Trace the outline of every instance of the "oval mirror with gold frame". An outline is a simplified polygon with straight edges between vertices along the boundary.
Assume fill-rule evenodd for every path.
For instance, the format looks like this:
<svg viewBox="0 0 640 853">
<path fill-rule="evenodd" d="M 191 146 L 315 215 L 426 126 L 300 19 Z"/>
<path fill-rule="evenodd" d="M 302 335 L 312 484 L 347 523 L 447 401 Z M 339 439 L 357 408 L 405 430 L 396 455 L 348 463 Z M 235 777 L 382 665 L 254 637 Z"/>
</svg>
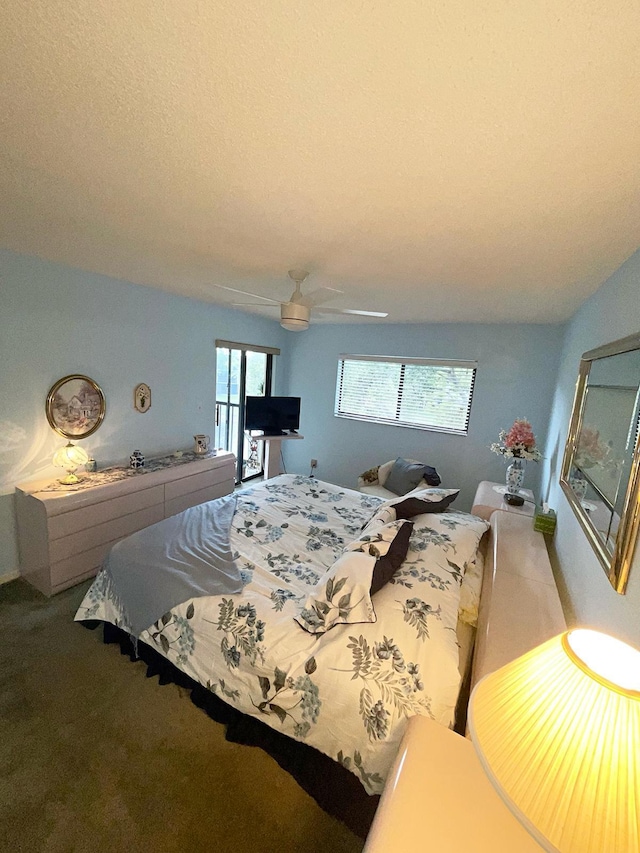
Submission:
<svg viewBox="0 0 640 853">
<path fill-rule="evenodd" d="M 59 434 L 70 439 L 83 439 L 95 432 L 101 424 L 106 412 L 105 398 L 101 388 L 88 376 L 73 374 L 64 377 L 56 382 L 48 392 L 46 403 L 46 416 L 51 427 Z"/>
<path fill-rule="evenodd" d="M 560 477 L 561 487 L 614 588 L 624 595 L 640 525 L 640 455 L 639 436 L 640 414 L 640 333 L 587 352 L 581 358 L 572 414 Z"/>
</svg>

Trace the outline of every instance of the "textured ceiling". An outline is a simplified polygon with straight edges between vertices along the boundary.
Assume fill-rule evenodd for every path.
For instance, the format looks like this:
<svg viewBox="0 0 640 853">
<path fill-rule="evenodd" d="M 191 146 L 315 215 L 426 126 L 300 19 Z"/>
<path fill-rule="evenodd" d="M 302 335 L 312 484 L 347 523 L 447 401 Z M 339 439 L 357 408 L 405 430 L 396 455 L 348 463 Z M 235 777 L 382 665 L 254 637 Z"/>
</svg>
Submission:
<svg viewBox="0 0 640 853">
<path fill-rule="evenodd" d="M 78 267 L 212 301 L 228 303 L 239 299 L 215 283 L 286 299 L 292 291 L 285 272 L 294 265 L 312 270 L 309 287 L 328 285 L 344 290 L 331 305 L 390 312 L 388 321 L 554 321 L 566 318 L 640 245 L 640 5 L 634 0 L 445 0 L 270 0 L 266 2 L 162 0 L 4 0 L 0 14 L 0 245 Z"/>
</svg>

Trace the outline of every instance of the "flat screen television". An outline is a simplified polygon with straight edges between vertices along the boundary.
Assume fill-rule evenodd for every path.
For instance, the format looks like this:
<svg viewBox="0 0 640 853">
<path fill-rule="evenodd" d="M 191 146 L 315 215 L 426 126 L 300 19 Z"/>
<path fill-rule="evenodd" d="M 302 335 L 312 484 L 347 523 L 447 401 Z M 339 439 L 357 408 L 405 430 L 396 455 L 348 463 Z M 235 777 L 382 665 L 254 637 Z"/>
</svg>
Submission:
<svg viewBox="0 0 640 853">
<path fill-rule="evenodd" d="M 245 410 L 245 430 L 262 430 L 265 435 L 281 435 L 286 431 L 290 431 L 299 429 L 300 407 L 300 397 L 275 397 L 247 396 Z"/>
</svg>

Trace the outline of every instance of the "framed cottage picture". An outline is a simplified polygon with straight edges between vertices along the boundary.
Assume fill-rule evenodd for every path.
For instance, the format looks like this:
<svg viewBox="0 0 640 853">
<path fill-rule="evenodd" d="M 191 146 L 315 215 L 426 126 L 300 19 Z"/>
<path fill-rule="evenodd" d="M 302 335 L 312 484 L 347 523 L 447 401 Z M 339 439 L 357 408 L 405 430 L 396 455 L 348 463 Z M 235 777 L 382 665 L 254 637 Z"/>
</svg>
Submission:
<svg viewBox="0 0 640 853">
<path fill-rule="evenodd" d="M 46 403 L 46 416 L 51 427 L 59 434 L 70 439 L 79 439 L 86 438 L 97 430 L 105 416 L 106 407 L 104 394 L 96 382 L 84 375 L 74 374 L 59 379 L 48 392 Z"/>
</svg>

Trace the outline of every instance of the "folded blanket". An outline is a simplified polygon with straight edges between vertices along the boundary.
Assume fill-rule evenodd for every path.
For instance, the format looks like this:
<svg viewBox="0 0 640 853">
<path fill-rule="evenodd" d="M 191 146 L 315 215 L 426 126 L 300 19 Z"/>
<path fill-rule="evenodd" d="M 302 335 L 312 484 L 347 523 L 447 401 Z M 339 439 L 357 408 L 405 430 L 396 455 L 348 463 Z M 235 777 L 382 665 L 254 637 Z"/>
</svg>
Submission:
<svg viewBox="0 0 640 853">
<path fill-rule="evenodd" d="M 230 530 L 236 506 L 236 496 L 230 495 L 196 506 L 135 533 L 113 546 L 105 561 L 104 568 L 112 594 L 123 610 L 128 630 L 136 637 L 174 607 L 194 597 L 237 593 L 242 590 L 243 584 L 239 570 L 233 560 L 229 542 Z"/>
</svg>

